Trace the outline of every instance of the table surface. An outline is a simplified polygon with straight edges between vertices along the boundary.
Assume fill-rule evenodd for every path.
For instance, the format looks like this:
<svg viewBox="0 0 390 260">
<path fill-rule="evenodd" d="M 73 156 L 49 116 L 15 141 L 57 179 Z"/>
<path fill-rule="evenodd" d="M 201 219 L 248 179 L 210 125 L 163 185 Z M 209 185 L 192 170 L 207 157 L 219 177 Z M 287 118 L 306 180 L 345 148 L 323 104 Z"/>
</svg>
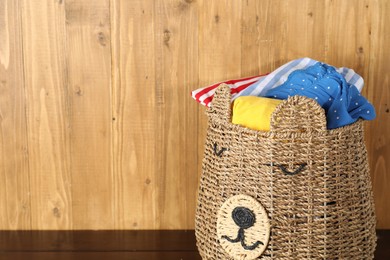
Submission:
<svg viewBox="0 0 390 260">
<path fill-rule="evenodd" d="M 195 243 L 195 236 L 193 230 L 185 231 L 174 231 L 160 230 L 158 231 L 0 231 L 0 259 L 10 259 L 14 260 L 23 259 L 33 260 L 37 259 L 41 260 L 52 259 L 60 260 L 67 259 L 75 260 L 80 259 L 86 260 L 91 259 L 97 260 L 104 259 L 123 260 L 152 260 L 156 259 L 183 260 L 201 259 L 197 250 Z M 375 256 L 375 259 L 386 260 L 390 260 L 390 230 L 378 230 L 378 244 Z"/>
</svg>

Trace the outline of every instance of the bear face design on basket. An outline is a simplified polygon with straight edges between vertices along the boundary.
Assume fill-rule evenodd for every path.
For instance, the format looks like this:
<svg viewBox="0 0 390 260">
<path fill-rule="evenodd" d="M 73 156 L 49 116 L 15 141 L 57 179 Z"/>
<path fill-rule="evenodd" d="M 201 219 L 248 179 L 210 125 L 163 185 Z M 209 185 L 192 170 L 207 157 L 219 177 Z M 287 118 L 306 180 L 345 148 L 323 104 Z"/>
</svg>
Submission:
<svg viewBox="0 0 390 260">
<path fill-rule="evenodd" d="M 376 243 L 374 206 L 366 150 L 364 143 L 362 121 L 335 130 L 327 130 L 325 114 L 322 108 L 313 100 L 305 97 L 295 96 L 283 101 L 275 110 L 271 119 L 271 128 L 269 132 L 256 131 L 231 123 L 231 101 L 230 88 L 223 84 L 217 88 L 211 108 L 207 110 L 208 124 L 201 178 L 198 193 L 195 227 L 198 249 L 204 259 L 372 259 Z"/>
<path fill-rule="evenodd" d="M 250 196 L 244 195 L 237 195 L 231 197 L 223 204 L 218 213 L 217 222 L 217 234 L 221 245 L 228 254 L 234 256 L 239 255 L 247 259 L 253 259 L 261 255 L 268 243 L 270 231 L 269 219 L 265 210 L 259 202 Z"/>
</svg>

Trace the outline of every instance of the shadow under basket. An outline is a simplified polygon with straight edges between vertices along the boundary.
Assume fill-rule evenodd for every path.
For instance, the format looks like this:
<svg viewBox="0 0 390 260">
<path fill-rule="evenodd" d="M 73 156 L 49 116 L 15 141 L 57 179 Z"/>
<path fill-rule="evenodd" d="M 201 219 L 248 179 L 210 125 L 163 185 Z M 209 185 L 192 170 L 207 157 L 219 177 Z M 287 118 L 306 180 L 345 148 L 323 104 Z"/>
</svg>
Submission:
<svg viewBox="0 0 390 260">
<path fill-rule="evenodd" d="M 376 244 L 374 204 L 367 155 L 363 137 L 363 124 L 360 120 L 353 124 L 332 130 L 327 130 L 324 110 L 313 100 L 305 97 L 295 96 L 283 101 L 275 110 L 271 119 L 271 128 L 269 132 L 256 131 L 231 123 L 231 101 L 230 88 L 223 84 L 217 88 L 211 108 L 207 110 L 208 126 L 201 178 L 198 193 L 195 227 L 198 249 L 204 259 L 373 259 Z"/>
</svg>

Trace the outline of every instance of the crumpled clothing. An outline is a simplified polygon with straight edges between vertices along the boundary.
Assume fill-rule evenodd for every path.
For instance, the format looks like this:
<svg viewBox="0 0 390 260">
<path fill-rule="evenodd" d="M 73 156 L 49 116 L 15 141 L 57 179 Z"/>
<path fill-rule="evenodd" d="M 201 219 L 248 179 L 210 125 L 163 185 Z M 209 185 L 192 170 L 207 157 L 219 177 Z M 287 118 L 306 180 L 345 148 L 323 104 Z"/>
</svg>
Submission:
<svg viewBox="0 0 390 260">
<path fill-rule="evenodd" d="M 364 81 L 362 77 L 353 70 L 345 67 L 337 68 L 317 61 L 309 58 L 300 58 L 286 63 L 269 74 L 247 78 L 222 82 L 192 91 L 192 97 L 200 103 L 208 107 L 212 105 L 212 101 L 216 88 L 222 83 L 226 83 L 231 89 L 232 101 L 243 96 L 251 96 L 268 97 L 280 99 L 286 99 L 290 96 L 296 95 L 300 95 L 315 99 L 325 109 L 327 120 L 327 128 L 332 129 L 353 123 L 360 118 L 367 120 L 371 120 L 375 118 L 375 109 L 360 93 L 364 85 Z"/>
<path fill-rule="evenodd" d="M 269 131 L 270 129 L 271 118 L 272 114 L 276 108 L 282 101 L 277 99 L 253 96 L 242 96 L 234 100 L 232 115 L 232 123 L 236 124 L 252 129 L 262 131 Z"/>
<path fill-rule="evenodd" d="M 343 75 L 337 72 L 334 67 L 328 65 L 320 62 L 318 62 L 313 65 L 305 69 L 297 70 L 291 73 L 286 81 L 280 86 L 267 90 L 262 96 L 280 99 L 287 99 L 288 97 L 296 95 L 305 96 L 316 100 L 325 111 L 327 120 L 327 128 L 332 129 L 344 126 L 355 122 L 360 118 L 367 120 L 373 120 L 376 116 L 374 107 L 363 97 L 355 86 L 347 82 Z"/>
<path fill-rule="evenodd" d="M 318 61 L 306 57 L 293 60 L 285 64 L 268 74 L 246 78 L 230 80 L 221 82 L 208 86 L 197 89 L 191 92 L 192 97 L 198 102 L 208 107 L 211 106 L 213 97 L 216 89 L 220 84 L 224 83 L 228 85 L 231 89 L 232 101 L 241 96 L 263 96 L 266 91 L 279 86 L 283 84 L 291 73 L 297 70 L 305 69 L 317 63 Z M 345 67 L 335 68 L 337 72 L 343 75 L 348 84 L 355 85 L 360 92 L 364 85 L 364 81 L 362 77 L 353 70 Z"/>
</svg>

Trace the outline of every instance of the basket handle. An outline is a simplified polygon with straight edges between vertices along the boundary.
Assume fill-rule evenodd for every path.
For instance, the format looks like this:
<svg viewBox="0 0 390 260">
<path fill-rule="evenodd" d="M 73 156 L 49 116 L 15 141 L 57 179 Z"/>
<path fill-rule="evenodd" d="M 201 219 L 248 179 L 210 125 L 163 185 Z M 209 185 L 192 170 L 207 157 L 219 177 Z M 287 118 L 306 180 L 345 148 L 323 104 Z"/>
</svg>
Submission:
<svg viewBox="0 0 390 260">
<path fill-rule="evenodd" d="M 207 114 L 209 118 L 212 118 L 218 120 L 222 120 L 226 122 L 230 122 L 231 120 L 231 95 L 230 88 L 227 84 L 221 83 L 216 89 L 212 102 L 211 107 L 207 110 Z"/>
<path fill-rule="evenodd" d="M 326 119 L 324 109 L 315 101 L 313 99 L 302 96 L 292 96 L 278 105 L 278 106 L 273 113 L 271 119 L 271 131 L 278 132 L 319 132 L 326 131 Z"/>
</svg>

